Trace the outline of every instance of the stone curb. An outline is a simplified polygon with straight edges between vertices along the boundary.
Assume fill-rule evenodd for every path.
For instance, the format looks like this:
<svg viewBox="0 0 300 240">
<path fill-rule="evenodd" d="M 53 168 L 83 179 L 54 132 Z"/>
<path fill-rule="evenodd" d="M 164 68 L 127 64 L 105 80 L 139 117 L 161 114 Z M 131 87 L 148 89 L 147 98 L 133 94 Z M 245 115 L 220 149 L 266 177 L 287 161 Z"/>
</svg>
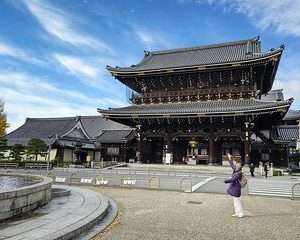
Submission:
<svg viewBox="0 0 300 240">
<path fill-rule="evenodd" d="M 103 231 L 114 221 L 117 216 L 118 212 L 118 207 L 116 202 L 111 199 L 109 199 L 109 204 L 107 213 L 102 220 L 94 225 L 88 232 L 84 233 L 79 236 L 76 237 L 76 240 L 88 240 L 95 237 L 95 236 Z"/>
<path fill-rule="evenodd" d="M 99 208 L 90 215 L 86 217 L 81 221 L 74 224 L 70 226 L 66 229 L 63 229 L 58 231 L 54 234 L 50 234 L 43 237 L 44 240 L 50 240 L 54 239 L 59 240 L 64 240 L 73 238 L 87 231 L 91 228 L 99 221 L 105 216 L 108 210 L 108 198 L 105 196 L 99 193 L 94 193 L 98 195 L 101 200 L 101 204 Z M 90 191 L 92 190 L 87 190 Z"/>
</svg>

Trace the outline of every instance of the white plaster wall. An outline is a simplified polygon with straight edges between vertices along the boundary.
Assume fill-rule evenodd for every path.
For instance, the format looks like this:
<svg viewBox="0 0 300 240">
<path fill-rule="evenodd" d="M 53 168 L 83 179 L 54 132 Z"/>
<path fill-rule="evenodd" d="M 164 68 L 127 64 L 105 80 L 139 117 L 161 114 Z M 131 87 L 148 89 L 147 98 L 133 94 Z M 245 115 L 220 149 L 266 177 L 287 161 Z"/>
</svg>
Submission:
<svg viewBox="0 0 300 240">
<path fill-rule="evenodd" d="M 101 152 L 100 151 L 96 151 L 95 153 L 95 157 L 94 161 L 99 161 L 97 162 L 101 161 Z"/>
<path fill-rule="evenodd" d="M 72 157 L 73 153 L 71 149 L 64 149 L 63 161 L 68 162 L 72 162 Z"/>
</svg>

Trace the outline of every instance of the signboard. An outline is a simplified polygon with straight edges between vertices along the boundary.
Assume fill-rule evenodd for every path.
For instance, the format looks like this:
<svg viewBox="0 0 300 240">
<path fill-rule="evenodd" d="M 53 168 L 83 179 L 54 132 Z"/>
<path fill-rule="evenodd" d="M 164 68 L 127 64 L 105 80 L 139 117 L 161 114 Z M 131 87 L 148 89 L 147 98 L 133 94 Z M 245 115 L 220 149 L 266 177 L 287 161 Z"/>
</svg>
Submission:
<svg viewBox="0 0 300 240">
<path fill-rule="evenodd" d="M 166 162 L 164 163 L 169 164 L 171 164 L 173 161 L 173 157 L 172 153 L 166 153 Z"/>
<path fill-rule="evenodd" d="M 81 178 L 81 181 L 79 182 L 84 183 L 90 183 L 88 184 L 92 183 L 92 180 L 94 179 L 90 178 Z"/>
<path fill-rule="evenodd" d="M 96 181 L 96 185 L 107 185 L 108 183 L 108 179 L 97 179 Z"/>
<path fill-rule="evenodd" d="M 55 182 L 60 183 L 62 183 L 66 181 L 66 178 L 64 177 L 56 177 L 55 180 Z"/>
</svg>

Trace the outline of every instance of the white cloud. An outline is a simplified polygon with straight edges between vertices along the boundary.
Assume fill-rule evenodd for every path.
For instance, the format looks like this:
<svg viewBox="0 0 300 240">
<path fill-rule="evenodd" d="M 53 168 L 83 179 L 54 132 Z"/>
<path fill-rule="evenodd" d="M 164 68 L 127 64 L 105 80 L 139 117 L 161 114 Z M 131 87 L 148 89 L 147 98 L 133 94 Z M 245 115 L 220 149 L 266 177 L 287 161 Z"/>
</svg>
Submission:
<svg viewBox="0 0 300 240">
<path fill-rule="evenodd" d="M 32 55 L 25 51 L 19 48 L 12 46 L 12 45 L 0 40 L 0 55 L 2 56 L 6 56 L 15 58 L 24 62 L 26 62 L 39 65 L 44 65 L 44 62 L 32 56 Z"/>
<path fill-rule="evenodd" d="M 150 33 L 144 31 L 140 29 L 139 29 L 135 31 L 137 32 L 136 33 L 138 37 L 142 42 L 144 44 L 149 48 L 155 41 L 154 40 Z"/>
<path fill-rule="evenodd" d="M 157 31 L 153 31 L 145 28 L 146 27 L 142 27 L 135 25 L 133 28 L 133 33 L 142 44 L 145 45 L 148 50 L 151 50 L 157 48 L 168 48 L 172 47 L 173 44 L 171 40 L 164 35 L 164 34 Z"/>
<path fill-rule="evenodd" d="M 95 39 L 87 34 L 76 29 L 77 24 L 72 23 L 70 20 L 74 18 L 69 14 L 49 4 L 44 1 L 28 0 L 23 1 L 27 7 L 30 12 L 34 15 L 46 32 L 63 42 L 76 46 L 83 46 L 89 48 L 105 51 L 110 53 L 115 52 L 110 47 L 99 39 Z"/>
<path fill-rule="evenodd" d="M 292 96 L 295 100 L 293 106 L 293 108 L 300 108 L 300 99 L 299 95 L 300 89 L 300 71 L 296 70 L 293 70 L 289 71 L 280 71 L 277 77 L 278 80 L 274 81 L 273 88 L 274 89 L 283 89 L 284 96 L 287 100 L 287 98 L 292 98 Z"/>
<path fill-rule="evenodd" d="M 179 4 L 183 4 L 191 2 L 193 0 L 177 0 L 178 5 Z"/>
<path fill-rule="evenodd" d="M 56 60 L 71 73 L 76 75 L 77 74 L 92 78 L 97 78 L 97 77 L 99 73 L 99 68 L 97 68 L 87 64 L 86 61 L 80 58 L 72 56 L 69 56 L 61 54 L 55 53 L 53 56 L 55 59 Z"/>
<path fill-rule="evenodd" d="M 111 77 L 107 73 L 102 70 L 105 69 L 105 64 L 103 63 L 103 59 L 99 58 L 96 59 L 92 57 L 86 58 L 82 57 L 78 57 L 67 55 L 57 53 L 53 53 L 53 58 L 62 68 L 67 70 L 69 74 L 73 75 L 77 78 L 82 82 L 90 87 L 92 87 L 115 95 L 119 90 L 114 87 L 115 83 L 106 79 Z"/>
<path fill-rule="evenodd" d="M 99 107 L 106 108 L 112 105 L 119 106 L 121 102 L 108 98 L 102 99 L 90 97 L 78 91 L 71 89 L 67 89 L 49 82 L 50 80 L 43 79 L 23 73 L 16 72 L 6 73 L 0 73 L 0 97 L 4 99 L 5 103 L 5 111 L 7 114 L 9 123 L 12 124 L 8 131 L 12 131 L 24 123 L 26 117 L 56 117 L 82 115 L 97 115 L 97 108 Z"/>
<path fill-rule="evenodd" d="M 249 18 L 254 26 L 259 27 L 262 31 L 270 28 L 275 30 L 276 33 L 281 34 L 291 35 L 299 37 L 300 35 L 300 1 L 296 0 L 253 0 L 249 1 L 239 0 L 199 0 L 195 1 L 202 4 L 206 3 L 211 5 L 216 4 L 221 5 L 225 11 L 234 11 L 238 13 L 242 14 Z"/>
</svg>

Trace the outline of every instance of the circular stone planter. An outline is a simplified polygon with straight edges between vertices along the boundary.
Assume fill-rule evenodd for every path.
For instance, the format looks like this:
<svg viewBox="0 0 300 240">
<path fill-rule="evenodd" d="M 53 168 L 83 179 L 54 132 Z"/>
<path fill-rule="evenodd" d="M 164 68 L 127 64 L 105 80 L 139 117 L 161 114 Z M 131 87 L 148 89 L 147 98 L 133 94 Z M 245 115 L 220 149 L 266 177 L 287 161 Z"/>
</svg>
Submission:
<svg viewBox="0 0 300 240">
<path fill-rule="evenodd" d="M 24 174 L 20 174 L 0 173 L 0 176 L 4 176 L 23 177 L 38 182 L 31 185 L 26 186 L 9 190 L 8 191 L 0 192 L 0 221 L 23 213 L 31 211 L 47 203 L 51 200 L 51 187 L 53 180 L 52 178 L 41 176 Z"/>
</svg>

